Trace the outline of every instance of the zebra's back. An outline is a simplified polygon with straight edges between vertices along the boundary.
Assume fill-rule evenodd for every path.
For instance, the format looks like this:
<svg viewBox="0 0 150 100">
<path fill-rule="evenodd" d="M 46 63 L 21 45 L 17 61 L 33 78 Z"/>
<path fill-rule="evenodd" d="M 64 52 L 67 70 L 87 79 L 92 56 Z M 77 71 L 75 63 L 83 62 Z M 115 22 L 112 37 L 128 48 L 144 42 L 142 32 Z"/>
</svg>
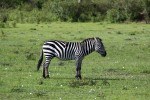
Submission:
<svg viewBox="0 0 150 100">
<path fill-rule="evenodd" d="M 46 58 L 49 58 L 56 57 L 63 60 L 71 60 L 75 59 L 75 56 L 79 54 L 78 53 L 81 51 L 81 47 L 79 42 L 71 42 L 57 41 L 49 41 L 45 43 L 44 42 L 43 48 L 43 52 Z"/>
</svg>

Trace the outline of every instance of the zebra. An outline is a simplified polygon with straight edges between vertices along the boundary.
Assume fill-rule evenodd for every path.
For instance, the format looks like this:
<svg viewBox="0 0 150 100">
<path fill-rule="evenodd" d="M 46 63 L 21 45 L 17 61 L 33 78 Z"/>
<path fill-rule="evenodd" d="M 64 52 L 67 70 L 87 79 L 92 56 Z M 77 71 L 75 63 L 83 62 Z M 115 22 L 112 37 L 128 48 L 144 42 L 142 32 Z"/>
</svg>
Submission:
<svg viewBox="0 0 150 100">
<path fill-rule="evenodd" d="M 105 57 L 107 54 L 104 46 L 101 39 L 98 37 L 94 37 L 96 38 L 88 38 L 84 40 L 81 42 L 69 42 L 56 40 L 50 41 L 45 42 L 42 47 L 42 50 L 40 58 L 37 65 L 37 69 L 38 71 L 40 67 L 43 60 L 43 53 L 46 59 L 43 65 L 43 78 L 49 78 L 48 68 L 51 61 L 54 57 L 56 57 L 62 60 L 75 60 L 76 68 L 76 74 L 75 78 L 80 79 L 82 79 L 81 74 L 81 67 L 83 58 L 87 55 L 95 51 L 102 55 L 101 56 Z"/>
</svg>

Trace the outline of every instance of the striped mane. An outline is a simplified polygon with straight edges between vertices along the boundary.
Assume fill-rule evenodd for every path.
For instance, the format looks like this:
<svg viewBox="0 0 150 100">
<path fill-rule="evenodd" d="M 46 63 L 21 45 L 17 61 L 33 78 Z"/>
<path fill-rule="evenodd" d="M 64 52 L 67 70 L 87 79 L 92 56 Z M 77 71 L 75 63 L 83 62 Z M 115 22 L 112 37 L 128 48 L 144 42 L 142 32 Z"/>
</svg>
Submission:
<svg viewBox="0 0 150 100">
<path fill-rule="evenodd" d="M 94 38 L 86 38 L 88 39 L 84 39 L 81 43 L 84 43 L 90 40 L 94 40 Z"/>
</svg>

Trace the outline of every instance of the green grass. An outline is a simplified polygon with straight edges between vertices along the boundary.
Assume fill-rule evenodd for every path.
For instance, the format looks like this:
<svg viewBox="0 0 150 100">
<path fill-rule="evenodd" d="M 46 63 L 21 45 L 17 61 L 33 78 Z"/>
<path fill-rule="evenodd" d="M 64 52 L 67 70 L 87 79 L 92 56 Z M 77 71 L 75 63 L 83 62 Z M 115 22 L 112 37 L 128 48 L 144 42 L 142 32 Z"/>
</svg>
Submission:
<svg viewBox="0 0 150 100">
<path fill-rule="evenodd" d="M 150 36 L 150 25 L 140 23 L 120 24 L 93 23 L 65 23 L 55 22 L 57 23 L 43 24 L 16 24 L 15 27 L 4 28 L 0 28 L 0 94 L 0 100 L 26 100 L 28 99 L 33 100 L 88 100 L 148 100 L 150 97 Z M 69 41 L 81 41 L 86 38 L 93 37 L 97 37 L 95 36 L 101 37 L 106 48 L 108 55 L 104 58 L 95 52 L 89 55 L 83 60 L 82 71 L 83 81 L 75 80 L 75 66 L 74 61 L 61 61 L 57 59 L 53 59 L 49 68 L 50 74 L 50 79 L 44 79 L 40 76 L 42 76 L 42 67 L 39 72 L 36 71 L 36 67 L 40 54 L 42 44 L 47 40 L 56 40 L 54 39 Z"/>
</svg>

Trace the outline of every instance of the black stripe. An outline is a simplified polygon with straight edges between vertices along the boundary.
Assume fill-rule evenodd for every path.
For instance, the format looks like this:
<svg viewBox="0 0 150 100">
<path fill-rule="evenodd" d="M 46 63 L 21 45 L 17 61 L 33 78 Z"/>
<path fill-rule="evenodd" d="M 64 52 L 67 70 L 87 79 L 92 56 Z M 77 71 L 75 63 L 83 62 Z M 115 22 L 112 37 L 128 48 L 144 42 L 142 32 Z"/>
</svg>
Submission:
<svg viewBox="0 0 150 100">
<path fill-rule="evenodd" d="M 43 47 L 43 50 L 47 50 L 51 51 L 55 53 L 55 51 L 53 49 L 49 48 L 47 48 Z"/>
</svg>

